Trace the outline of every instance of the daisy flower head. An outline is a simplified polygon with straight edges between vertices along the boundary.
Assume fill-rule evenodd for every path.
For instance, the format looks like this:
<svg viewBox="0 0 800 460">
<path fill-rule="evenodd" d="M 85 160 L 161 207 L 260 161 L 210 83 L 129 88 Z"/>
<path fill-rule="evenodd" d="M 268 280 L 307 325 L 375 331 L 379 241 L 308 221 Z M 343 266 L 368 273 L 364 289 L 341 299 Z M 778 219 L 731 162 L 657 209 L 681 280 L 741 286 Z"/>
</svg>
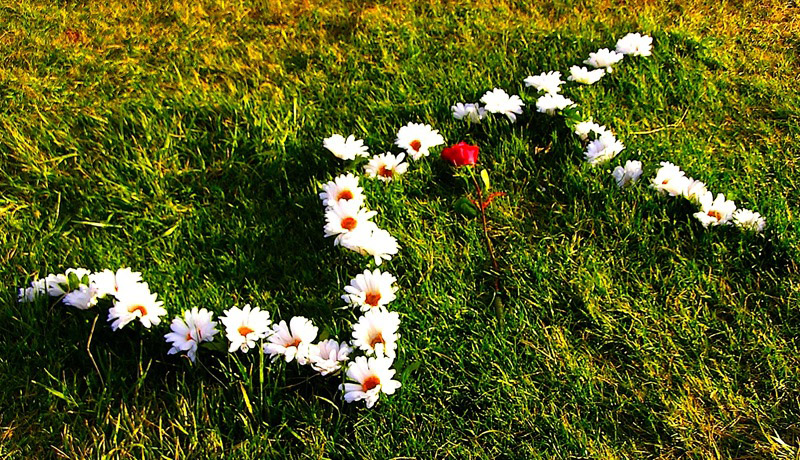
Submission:
<svg viewBox="0 0 800 460">
<path fill-rule="evenodd" d="M 598 124 L 591 121 L 584 121 L 575 125 L 574 133 L 583 141 L 587 141 L 592 133 L 599 137 L 605 134 L 610 132 L 606 127 Z"/>
<path fill-rule="evenodd" d="M 323 146 L 331 152 L 336 157 L 343 160 L 352 160 L 359 156 L 364 157 L 368 157 L 368 148 L 361 139 L 355 139 L 354 135 L 350 135 L 345 139 L 341 134 L 335 134 L 323 140 Z"/>
<path fill-rule="evenodd" d="M 81 284 L 78 288 L 71 291 L 65 295 L 62 300 L 64 304 L 83 310 L 89 309 L 90 308 L 97 304 L 98 300 L 97 292 L 97 288 L 92 284 L 88 286 Z"/>
<path fill-rule="evenodd" d="M 651 187 L 660 192 L 669 194 L 671 196 L 685 195 L 685 192 L 689 185 L 690 181 L 679 167 L 669 162 L 661 162 L 661 168 L 657 171 L 656 175 L 652 180 Z"/>
<path fill-rule="evenodd" d="M 390 312 L 383 309 L 372 309 L 360 317 L 358 322 L 353 326 L 352 341 L 353 346 L 362 350 L 368 354 L 374 354 L 378 356 L 387 356 L 391 358 L 395 357 L 397 345 L 396 341 L 399 337 L 398 331 L 400 323 L 399 313 L 395 312 Z"/>
<path fill-rule="evenodd" d="M 596 165 L 604 163 L 615 157 L 617 155 L 625 148 L 624 144 L 617 139 L 613 134 L 607 132 L 595 140 L 589 143 L 585 153 L 586 161 L 592 165 Z"/>
<path fill-rule="evenodd" d="M 352 233 L 343 237 L 340 244 L 346 248 L 363 255 L 368 255 L 373 257 L 376 265 L 380 266 L 384 260 L 389 260 L 398 253 L 400 247 L 396 239 L 387 231 L 379 228 L 373 225 L 372 228 L 359 232 Z"/>
<path fill-rule="evenodd" d="M 351 201 L 340 201 L 332 203 L 325 213 L 326 224 L 324 228 L 324 237 L 336 236 L 334 245 L 340 244 L 343 237 L 351 233 L 365 231 L 376 225 L 369 220 L 378 213 L 360 207 L 359 203 Z"/>
<path fill-rule="evenodd" d="M 257 346 L 256 342 L 265 338 L 269 335 L 271 323 L 269 312 L 260 310 L 258 307 L 252 308 L 248 303 L 241 309 L 235 306 L 223 312 L 224 316 L 220 316 L 219 319 L 225 327 L 226 335 L 230 343 L 229 352 L 234 352 L 238 349 L 244 353 L 246 353 Z"/>
<path fill-rule="evenodd" d="M 574 102 L 560 94 L 546 93 L 537 100 L 536 104 L 537 110 L 541 113 L 545 113 L 553 116 L 557 110 L 561 110 L 574 105 Z"/>
<path fill-rule="evenodd" d="M 324 376 L 337 372 L 349 360 L 349 356 L 354 350 L 344 342 L 338 343 L 336 340 L 331 339 L 322 341 L 315 345 L 311 346 L 308 360 L 313 369 L 319 372 Z"/>
<path fill-rule="evenodd" d="M 418 123 L 409 123 L 405 126 L 401 127 L 397 134 L 395 144 L 406 151 L 414 160 L 418 160 L 423 156 L 428 156 L 430 148 L 443 144 L 444 140 L 437 130 L 432 129 L 430 125 Z"/>
<path fill-rule="evenodd" d="M 573 66 L 570 69 L 570 75 L 567 80 L 583 84 L 593 84 L 600 80 L 606 73 L 605 68 L 600 68 L 593 70 L 589 70 L 585 67 Z"/>
<path fill-rule="evenodd" d="M 391 368 L 393 360 L 386 357 L 369 358 L 361 356 L 355 359 L 348 368 L 346 375 L 349 380 L 357 383 L 345 383 L 339 387 L 344 393 L 344 400 L 349 403 L 364 400 L 367 408 L 371 408 L 378 400 L 381 392 L 390 396 L 401 386 L 401 382 L 392 379 L 396 371 Z"/>
<path fill-rule="evenodd" d="M 360 307 L 361 311 L 367 311 L 374 308 L 381 308 L 386 306 L 390 302 L 396 298 L 395 295 L 397 288 L 394 284 L 397 280 L 392 274 L 376 269 L 373 271 L 366 270 L 350 281 L 350 285 L 344 288 L 347 294 L 343 295 L 342 299 L 349 304 L 356 307 Z"/>
<path fill-rule="evenodd" d="M 705 184 L 701 181 L 688 178 L 688 182 L 685 190 L 682 190 L 682 196 L 688 200 L 696 204 L 700 205 L 700 198 L 707 194 L 709 192 Z"/>
<path fill-rule="evenodd" d="M 628 160 L 624 166 L 618 166 L 613 170 L 612 174 L 616 181 L 619 187 L 623 187 L 629 184 L 635 183 L 638 180 L 642 173 L 642 165 L 641 161 L 635 160 Z"/>
<path fill-rule="evenodd" d="M 334 180 L 322 185 L 322 192 L 319 196 L 324 206 L 330 206 L 335 202 L 342 200 L 345 201 L 358 203 L 359 207 L 364 205 L 364 197 L 363 190 L 359 185 L 359 179 L 351 173 L 338 175 Z"/>
<path fill-rule="evenodd" d="M 509 96 L 503 89 L 496 88 L 487 92 L 482 96 L 481 100 L 484 104 L 485 110 L 491 113 L 497 113 L 507 116 L 512 123 L 516 121 L 516 116 L 522 114 L 522 108 L 524 104 L 518 95 Z"/>
<path fill-rule="evenodd" d="M 186 352 L 191 361 L 195 362 L 197 350 L 200 343 L 206 341 L 213 341 L 213 336 L 219 332 L 216 328 L 217 323 L 213 321 L 213 313 L 204 308 L 199 310 L 195 307 L 184 312 L 183 318 L 179 317 L 174 318 L 170 326 L 171 332 L 164 336 L 167 342 L 171 343 L 172 347 L 167 354 L 175 354 L 179 352 Z"/>
<path fill-rule="evenodd" d="M 645 35 L 644 36 L 638 33 L 630 33 L 619 39 L 616 45 L 616 52 L 624 55 L 643 56 L 651 56 L 652 37 Z"/>
<path fill-rule="evenodd" d="M 467 121 L 478 123 L 486 116 L 486 110 L 477 103 L 458 103 L 450 107 L 452 111 L 454 119 L 462 120 L 466 119 Z"/>
<path fill-rule="evenodd" d="M 582 62 L 585 64 L 593 66 L 592 67 L 605 69 L 606 73 L 612 73 L 612 66 L 621 61 L 624 57 L 624 55 L 615 51 L 611 51 L 605 47 L 596 52 L 590 53 L 590 57 Z"/>
<path fill-rule="evenodd" d="M 318 328 L 313 325 L 312 321 L 300 316 L 292 317 L 288 324 L 283 319 L 279 324 L 274 324 L 272 334 L 269 338 L 269 342 L 265 343 L 263 349 L 264 353 L 270 355 L 274 361 L 280 355 L 283 355 L 287 363 L 295 359 L 299 364 L 304 365 L 308 363 L 309 354 L 312 343 L 317 337 Z"/>
<path fill-rule="evenodd" d="M 733 214 L 736 210 L 736 204 L 731 200 L 726 200 L 724 194 L 719 193 L 715 199 L 709 191 L 700 198 L 700 204 L 701 210 L 693 215 L 701 222 L 704 227 L 731 224 L 731 219 Z"/>
<path fill-rule="evenodd" d="M 397 155 L 388 152 L 383 154 L 373 156 L 364 167 L 365 172 L 369 178 L 376 178 L 384 182 L 388 182 L 405 173 L 408 167 L 408 163 L 403 162 L 405 154 L 401 153 Z"/>
<path fill-rule="evenodd" d="M 114 331 L 118 330 L 134 320 L 138 319 L 144 327 L 148 328 L 152 325 L 158 325 L 160 322 L 160 317 L 167 314 L 166 310 L 162 307 L 163 301 L 157 301 L 157 294 L 151 293 L 146 283 L 142 283 L 139 287 L 128 289 L 121 291 L 116 294 L 116 300 L 113 305 L 109 310 L 108 321 L 112 322 L 111 326 Z"/>
<path fill-rule="evenodd" d="M 48 295 L 52 297 L 58 297 L 62 296 L 69 291 L 69 283 L 66 274 L 49 274 L 45 279 L 46 287 Z"/>
<path fill-rule="evenodd" d="M 541 92 L 543 91 L 547 93 L 558 93 L 560 90 L 560 85 L 565 82 L 561 79 L 561 73 L 557 71 L 542 73 L 536 76 L 528 76 L 524 81 L 526 87 L 532 87 Z"/>
<path fill-rule="evenodd" d="M 733 213 L 732 218 L 735 225 L 739 228 L 746 231 L 752 231 L 758 233 L 762 232 L 766 224 L 765 219 L 757 212 L 752 211 L 748 209 L 738 209 Z"/>
<path fill-rule="evenodd" d="M 27 303 L 34 302 L 37 298 L 47 294 L 47 284 L 45 278 L 34 281 L 33 280 L 27 288 L 20 288 L 18 292 L 18 303 Z"/>
<path fill-rule="evenodd" d="M 116 272 L 106 269 L 101 272 L 96 272 L 89 275 L 90 282 L 94 284 L 97 289 L 97 294 L 98 298 L 104 298 L 109 295 L 115 296 L 118 292 L 130 289 L 137 289 L 140 285 L 144 284 L 140 272 L 133 272 L 131 268 L 119 268 Z"/>
</svg>

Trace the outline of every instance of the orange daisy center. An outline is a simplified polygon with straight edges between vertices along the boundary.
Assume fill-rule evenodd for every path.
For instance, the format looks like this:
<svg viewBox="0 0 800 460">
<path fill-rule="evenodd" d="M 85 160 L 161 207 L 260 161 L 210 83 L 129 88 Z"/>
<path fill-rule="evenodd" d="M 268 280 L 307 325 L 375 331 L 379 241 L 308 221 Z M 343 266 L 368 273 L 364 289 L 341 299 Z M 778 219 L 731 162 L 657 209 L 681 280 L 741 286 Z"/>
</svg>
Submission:
<svg viewBox="0 0 800 460">
<path fill-rule="evenodd" d="M 384 165 L 380 167 L 377 174 L 383 177 L 390 178 L 394 176 L 393 170 L 388 168 Z"/>
<path fill-rule="evenodd" d="M 373 375 L 364 380 L 362 384 L 362 389 L 365 393 L 366 392 L 376 387 L 381 383 L 379 378 L 378 377 Z"/>
<path fill-rule="evenodd" d="M 347 217 L 341 220 L 341 227 L 347 230 L 351 231 L 357 227 L 357 220 L 351 217 Z"/>
<path fill-rule="evenodd" d="M 718 221 L 720 221 L 722 219 L 722 215 L 719 211 L 713 210 L 709 210 L 707 214 L 709 216 L 714 218 Z"/>
<path fill-rule="evenodd" d="M 411 148 L 415 151 L 419 151 L 421 147 L 421 142 L 418 140 L 414 140 L 409 144 Z"/>
<path fill-rule="evenodd" d="M 349 190 L 343 190 L 337 195 L 337 200 L 343 199 L 346 200 L 350 200 L 354 198 L 353 193 Z"/>
<path fill-rule="evenodd" d="M 370 342 L 370 347 L 374 348 L 378 343 L 382 343 L 385 344 L 385 342 L 383 338 L 381 333 L 378 333 L 376 336 L 372 337 L 371 341 Z"/>
<path fill-rule="evenodd" d="M 242 326 L 238 328 L 238 332 L 241 333 L 239 334 L 245 337 L 249 334 L 253 332 L 254 332 L 254 330 L 246 326 Z"/>
<path fill-rule="evenodd" d="M 381 296 L 380 292 L 368 292 L 366 295 L 365 299 L 365 303 L 372 306 L 373 307 L 377 307 L 379 302 L 381 298 Z"/>
<path fill-rule="evenodd" d="M 141 316 L 146 316 L 147 314 L 147 310 L 144 306 L 140 305 L 133 305 L 128 308 L 128 313 L 133 313 L 137 311 L 139 312 Z"/>
<path fill-rule="evenodd" d="M 301 342 L 301 339 L 297 338 L 295 338 L 293 342 L 292 342 L 290 346 L 298 347 Z"/>
</svg>

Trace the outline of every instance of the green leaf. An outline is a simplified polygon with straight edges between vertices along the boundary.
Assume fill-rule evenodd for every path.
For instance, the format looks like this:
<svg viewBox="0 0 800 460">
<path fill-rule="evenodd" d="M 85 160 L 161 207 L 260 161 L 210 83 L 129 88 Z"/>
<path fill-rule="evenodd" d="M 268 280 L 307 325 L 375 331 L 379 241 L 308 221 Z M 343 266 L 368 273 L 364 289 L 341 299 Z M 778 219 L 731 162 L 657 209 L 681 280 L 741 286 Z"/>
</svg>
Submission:
<svg viewBox="0 0 800 460">
<path fill-rule="evenodd" d="M 78 288 L 80 284 L 80 280 L 74 272 L 72 272 L 67 276 L 68 280 L 68 284 L 69 290 L 74 290 Z"/>
<path fill-rule="evenodd" d="M 483 181 L 486 193 L 487 192 L 489 192 L 491 188 L 489 176 L 488 171 L 484 169 L 485 170 L 482 170 L 480 174 L 481 178 Z"/>
<path fill-rule="evenodd" d="M 460 214 L 469 217 L 476 217 L 479 215 L 479 211 L 477 207 L 466 198 L 462 197 L 455 202 L 453 206 L 455 211 Z"/>
</svg>

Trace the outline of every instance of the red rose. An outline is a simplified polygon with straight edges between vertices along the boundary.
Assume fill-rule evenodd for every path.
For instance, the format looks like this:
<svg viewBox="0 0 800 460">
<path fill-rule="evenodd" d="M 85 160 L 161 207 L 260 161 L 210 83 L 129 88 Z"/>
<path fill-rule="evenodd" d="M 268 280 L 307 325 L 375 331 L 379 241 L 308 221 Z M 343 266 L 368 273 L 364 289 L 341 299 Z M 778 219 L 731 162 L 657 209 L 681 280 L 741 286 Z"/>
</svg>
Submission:
<svg viewBox="0 0 800 460">
<path fill-rule="evenodd" d="M 456 166 L 472 165 L 477 163 L 479 148 L 477 145 L 471 145 L 462 141 L 450 147 L 442 149 L 441 158 L 451 163 Z"/>
</svg>

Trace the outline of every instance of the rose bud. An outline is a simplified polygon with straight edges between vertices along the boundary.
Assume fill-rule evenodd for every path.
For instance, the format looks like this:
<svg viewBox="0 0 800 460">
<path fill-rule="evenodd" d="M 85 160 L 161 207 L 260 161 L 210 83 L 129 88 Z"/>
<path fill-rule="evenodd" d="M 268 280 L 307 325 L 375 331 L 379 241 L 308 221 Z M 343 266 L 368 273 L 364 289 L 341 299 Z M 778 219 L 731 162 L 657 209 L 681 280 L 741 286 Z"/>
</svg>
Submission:
<svg viewBox="0 0 800 460">
<path fill-rule="evenodd" d="M 479 147 L 476 145 L 471 145 L 462 141 L 452 146 L 443 149 L 441 155 L 442 159 L 451 163 L 455 166 L 473 165 L 477 162 L 479 151 Z"/>
</svg>

